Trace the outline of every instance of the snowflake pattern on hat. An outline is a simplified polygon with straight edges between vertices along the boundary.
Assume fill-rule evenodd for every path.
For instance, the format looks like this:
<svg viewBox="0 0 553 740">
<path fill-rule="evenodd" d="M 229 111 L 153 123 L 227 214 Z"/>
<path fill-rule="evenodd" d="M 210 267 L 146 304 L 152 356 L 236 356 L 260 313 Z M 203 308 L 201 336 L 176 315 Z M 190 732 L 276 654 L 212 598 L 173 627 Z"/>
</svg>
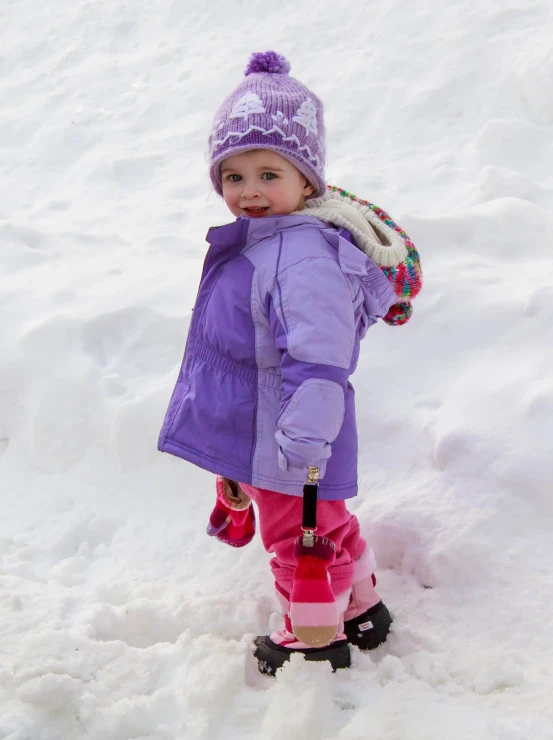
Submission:
<svg viewBox="0 0 553 740">
<path fill-rule="evenodd" d="M 305 128 L 306 134 L 312 133 L 316 135 L 317 131 L 316 108 L 312 100 L 309 99 L 304 101 L 296 113 L 292 120 Z"/>
<path fill-rule="evenodd" d="M 266 112 L 262 101 L 256 93 L 248 93 L 240 98 L 233 108 L 229 117 L 230 119 L 243 118 L 245 121 L 251 114 L 265 114 Z"/>
</svg>

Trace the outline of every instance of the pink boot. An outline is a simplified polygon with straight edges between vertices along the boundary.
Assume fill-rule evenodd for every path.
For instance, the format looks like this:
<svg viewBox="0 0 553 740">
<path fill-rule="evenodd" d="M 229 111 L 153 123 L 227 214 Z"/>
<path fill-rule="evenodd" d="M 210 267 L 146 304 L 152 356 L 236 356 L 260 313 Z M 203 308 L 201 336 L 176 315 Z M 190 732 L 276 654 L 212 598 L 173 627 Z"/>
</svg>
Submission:
<svg viewBox="0 0 553 740">
<path fill-rule="evenodd" d="M 348 642 L 363 650 L 370 650 L 375 648 L 386 640 L 392 621 L 391 615 L 375 589 L 376 579 L 374 572 L 376 565 L 373 551 L 368 547 L 359 558 L 354 561 L 354 570 L 351 594 L 349 604 L 344 616 L 344 629 Z"/>
</svg>

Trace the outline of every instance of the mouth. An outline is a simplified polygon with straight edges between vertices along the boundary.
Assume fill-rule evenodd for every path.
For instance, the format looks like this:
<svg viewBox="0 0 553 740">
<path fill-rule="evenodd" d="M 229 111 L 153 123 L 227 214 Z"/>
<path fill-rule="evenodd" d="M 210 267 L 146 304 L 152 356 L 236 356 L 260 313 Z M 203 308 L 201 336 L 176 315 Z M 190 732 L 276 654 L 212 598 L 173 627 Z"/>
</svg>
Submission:
<svg viewBox="0 0 553 740">
<path fill-rule="evenodd" d="M 242 209 L 246 215 L 252 218 L 256 218 L 261 217 L 267 214 L 269 207 L 251 207 Z"/>
</svg>

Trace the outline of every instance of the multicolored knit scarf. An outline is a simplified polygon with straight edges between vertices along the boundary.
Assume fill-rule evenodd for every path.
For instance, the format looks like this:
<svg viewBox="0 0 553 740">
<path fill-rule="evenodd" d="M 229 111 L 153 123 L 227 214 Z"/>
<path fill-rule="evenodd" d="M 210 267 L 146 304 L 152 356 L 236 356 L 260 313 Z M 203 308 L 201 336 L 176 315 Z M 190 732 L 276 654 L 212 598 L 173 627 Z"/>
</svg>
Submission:
<svg viewBox="0 0 553 740">
<path fill-rule="evenodd" d="M 391 283 L 399 301 L 392 306 L 384 318 L 385 322 L 391 325 L 403 325 L 410 319 L 413 310 L 411 301 L 422 289 L 422 271 L 419 254 L 415 246 L 403 229 L 393 221 L 385 211 L 374 204 L 360 198 L 339 187 L 329 185 L 324 197 L 307 200 L 303 212 L 348 229 L 354 238 L 358 247 L 379 266 Z M 355 208 L 358 214 L 351 214 L 358 218 L 352 220 L 339 208 L 331 208 L 331 201 L 339 201 Z M 379 243 L 356 225 L 359 216 L 366 221 L 379 237 Z"/>
</svg>

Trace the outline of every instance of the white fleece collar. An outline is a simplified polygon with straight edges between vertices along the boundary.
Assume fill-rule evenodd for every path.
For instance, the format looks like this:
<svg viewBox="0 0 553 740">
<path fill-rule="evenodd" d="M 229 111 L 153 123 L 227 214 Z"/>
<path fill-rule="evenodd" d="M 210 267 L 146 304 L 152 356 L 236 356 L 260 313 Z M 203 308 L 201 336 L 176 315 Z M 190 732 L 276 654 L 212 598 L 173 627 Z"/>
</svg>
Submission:
<svg viewBox="0 0 553 740">
<path fill-rule="evenodd" d="M 337 192 L 327 191 L 322 197 L 306 201 L 304 210 L 295 212 L 294 215 L 314 216 L 337 227 L 346 228 L 353 236 L 358 247 L 379 266 L 386 267 L 396 266 L 404 261 L 408 253 L 404 239 L 393 229 L 382 221 L 372 209 Z"/>
</svg>

